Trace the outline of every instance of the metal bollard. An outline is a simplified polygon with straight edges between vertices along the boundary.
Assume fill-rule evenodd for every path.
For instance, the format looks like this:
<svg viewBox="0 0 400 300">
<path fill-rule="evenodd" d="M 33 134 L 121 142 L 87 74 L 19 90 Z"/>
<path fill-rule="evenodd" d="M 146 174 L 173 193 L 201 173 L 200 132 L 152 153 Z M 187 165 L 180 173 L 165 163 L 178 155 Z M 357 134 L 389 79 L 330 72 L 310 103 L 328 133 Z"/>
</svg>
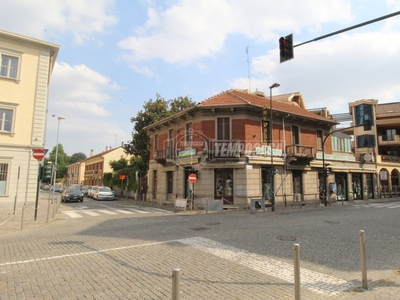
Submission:
<svg viewBox="0 0 400 300">
<path fill-rule="evenodd" d="M 172 270 L 172 300 L 180 300 L 180 268 L 176 268 Z"/>
<path fill-rule="evenodd" d="M 294 249 L 294 276 L 295 296 L 295 300 L 299 300 L 301 299 L 300 280 L 300 245 L 298 244 L 294 244 L 293 251 Z"/>
<path fill-rule="evenodd" d="M 362 286 L 364 289 L 368 289 L 367 276 L 366 258 L 365 249 L 365 239 L 364 230 L 360 230 L 359 232 L 360 252 L 361 264 L 362 282 Z"/>
</svg>

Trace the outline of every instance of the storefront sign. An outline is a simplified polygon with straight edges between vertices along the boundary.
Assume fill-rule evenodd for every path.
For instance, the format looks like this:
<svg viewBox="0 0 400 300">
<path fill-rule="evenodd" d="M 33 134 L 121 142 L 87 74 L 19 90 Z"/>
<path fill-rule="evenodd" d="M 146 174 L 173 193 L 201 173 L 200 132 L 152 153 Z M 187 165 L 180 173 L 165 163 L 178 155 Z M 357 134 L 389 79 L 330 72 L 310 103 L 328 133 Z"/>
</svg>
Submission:
<svg viewBox="0 0 400 300">
<path fill-rule="evenodd" d="M 190 149 L 181 151 L 178 152 L 178 157 L 185 157 L 195 155 L 197 154 L 197 149 L 195 148 Z"/>
<path fill-rule="evenodd" d="M 380 174 L 380 180 L 384 180 L 384 181 L 388 180 L 388 174 L 386 173 L 389 173 L 385 170 L 381 170 L 379 174 Z"/>
<path fill-rule="evenodd" d="M 347 161 L 355 161 L 355 157 L 353 156 L 334 155 L 329 154 L 325 154 L 325 159 L 330 160 Z M 322 159 L 322 153 L 317 153 L 316 158 L 321 159 Z"/>
<path fill-rule="evenodd" d="M 256 147 L 255 150 L 257 155 L 270 155 L 271 153 L 271 149 L 268 147 Z M 273 155 L 274 156 L 281 156 L 282 154 L 282 150 L 280 149 L 272 149 Z"/>
</svg>

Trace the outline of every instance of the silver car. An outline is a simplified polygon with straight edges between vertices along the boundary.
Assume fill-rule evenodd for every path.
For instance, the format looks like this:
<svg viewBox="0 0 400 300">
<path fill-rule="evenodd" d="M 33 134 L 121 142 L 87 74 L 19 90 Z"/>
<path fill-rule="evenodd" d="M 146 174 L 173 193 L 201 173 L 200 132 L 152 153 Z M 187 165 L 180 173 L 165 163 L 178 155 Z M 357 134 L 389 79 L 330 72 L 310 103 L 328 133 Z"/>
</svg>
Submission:
<svg viewBox="0 0 400 300">
<path fill-rule="evenodd" d="M 95 187 L 95 189 L 93 191 L 93 199 L 100 200 L 114 200 L 115 198 L 114 192 L 108 187 L 101 186 L 99 187 Z"/>
</svg>

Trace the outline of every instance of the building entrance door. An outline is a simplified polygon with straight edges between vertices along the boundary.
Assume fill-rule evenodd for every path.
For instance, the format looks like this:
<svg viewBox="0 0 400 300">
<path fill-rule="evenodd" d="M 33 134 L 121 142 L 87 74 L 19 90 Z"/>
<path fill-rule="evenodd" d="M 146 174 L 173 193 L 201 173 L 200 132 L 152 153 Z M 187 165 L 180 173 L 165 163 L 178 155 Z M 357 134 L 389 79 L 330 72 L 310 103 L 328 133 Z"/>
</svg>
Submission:
<svg viewBox="0 0 400 300">
<path fill-rule="evenodd" d="M 218 169 L 216 170 L 215 171 L 215 177 L 214 175 L 215 181 L 215 199 L 223 199 L 223 204 L 233 204 L 234 199 L 233 192 L 233 188 L 234 184 L 233 179 L 233 169 Z"/>
</svg>

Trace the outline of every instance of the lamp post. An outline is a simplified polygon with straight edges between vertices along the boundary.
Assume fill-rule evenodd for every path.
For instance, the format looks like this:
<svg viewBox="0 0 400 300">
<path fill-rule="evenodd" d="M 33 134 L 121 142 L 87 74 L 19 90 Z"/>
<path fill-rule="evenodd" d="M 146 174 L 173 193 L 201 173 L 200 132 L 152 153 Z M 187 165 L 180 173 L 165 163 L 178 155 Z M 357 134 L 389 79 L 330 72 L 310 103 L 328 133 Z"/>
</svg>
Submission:
<svg viewBox="0 0 400 300">
<path fill-rule="evenodd" d="M 52 196 L 53 210 L 53 217 L 55 212 L 57 204 L 55 201 L 55 186 L 57 169 L 58 155 L 58 143 L 59 133 L 60 121 L 66 118 L 62 116 L 59 116 L 57 117 L 58 119 L 57 135 L 56 142 L 56 153 L 54 166 L 53 175 L 53 185 Z"/>
<path fill-rule="evenodd" d="M 272 145 L 273 141 L 272 135 L 273 131 L 273 117 L 272 96 L 272 89 L 275 88 L 279 87 L 280 85 L 279 83 L 275 83 L 269 87 L 270 91 L 270 116 L 269 133 L 270 147 L 271 151 L 270 155 L 271 159 L 271 167 L 270 171 L 271 179 L 271 200 L 272 210 L 274 213 L 275 209 L 275 198 L 274 185 L 274 181 L 275 171 L 273 161 L 273 149 Z"/>
</svg>

